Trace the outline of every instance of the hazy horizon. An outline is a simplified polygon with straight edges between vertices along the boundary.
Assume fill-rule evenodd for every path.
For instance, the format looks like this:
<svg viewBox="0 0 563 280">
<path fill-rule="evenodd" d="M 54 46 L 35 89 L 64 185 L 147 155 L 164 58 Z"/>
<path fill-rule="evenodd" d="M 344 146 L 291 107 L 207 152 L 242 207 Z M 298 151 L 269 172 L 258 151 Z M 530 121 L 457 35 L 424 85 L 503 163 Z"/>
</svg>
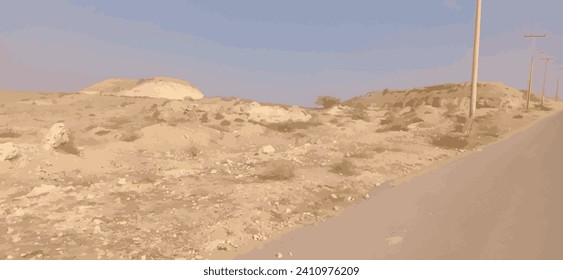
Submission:
<svg viewBox="0 0 563 280">
<path fill-rule="evenodd" d="M 345 99 L 386 88 L 399 89 L 445 83 L 466 82 L 470 80 L 475 6 L 474 0 L 392 1 L 384 4 L 365 0 L 348 3 L 337 1 L 289 1 L 268 3 L 255 0 L 236 1 L 192 1 L 170 0 L 165 3 L 150 1 L 24 0 L 12 2 L 0 11 L 0 88 L 39 91 L 74 91 L 108 78 L 137 78 L 157 76 L 170 76 L 186 80 L 200 88 L 208 96 L 235 96 L 263 101 L 303 105 L 311 105 L 317 95 L 330 95 Z M 532 42 L 523 38 L 524 33 L 547 33 L 549 38 L 538 40 L 538 49 L 557 57 L 562 54 L 559 47 L 563 42 L 563 27 L 558 22 L 558 12 L 563 6 L 560 1 L 514 1 L 484 1 L 483 12 L 480 81 L 497 81 L 521 89 L 526 88 Z M 554 95 L 555 79 L 561 71 L 551 64 L 548 79 L 547 96 Z M 534 88 L 539 93 L 543 80 L 543 62 L 537 61 Z"/>
</svg>

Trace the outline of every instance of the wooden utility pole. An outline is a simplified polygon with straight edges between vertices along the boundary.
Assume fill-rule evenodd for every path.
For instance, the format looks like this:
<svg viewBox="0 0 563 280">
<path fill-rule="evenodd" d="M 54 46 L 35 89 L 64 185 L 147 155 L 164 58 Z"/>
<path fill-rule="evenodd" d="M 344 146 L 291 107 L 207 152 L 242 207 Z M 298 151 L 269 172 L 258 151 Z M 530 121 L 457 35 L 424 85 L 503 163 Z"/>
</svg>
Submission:
<svg viewBox="0 0 563 280">
<path fill-rule="evenodd" d="M 529 78 L 527 95 L 526 110 L 527 111 L 529 111 L 530 99 L 531 94 L 532 90 L 533 73 L 534 67 L 534 56 L 532 56 L 531 61 L 530 71 Z"/>
<path fill-rule="evenodd" d="M 470 103 L 469 117 L 471 118 L 475 115 L 477 99 L 478 75 L 479 58 L 480 38 L 481 16 L 482 0 L 476 0 L 476 7 L 475 30 L 474 47 L 473 60 L 472 83 L 472 87 Z"/>
<path fill-rule="evenodd" d="M 550 61 L 554 60 L 554 58 L 550 57 L 545 57 L 541 59 L 545 61 L 544 79 L 543 87 L 542 91 L 541 106 L 544 107 L 545 94 L 546 88 L 547 75 L 548 65 Z"/>
<path fill-rule="evenodd" d="M 524 35 L 524 38 L 531 38 L 532 40 L 532 52 L 533 52 L 531 60 L 529 78 L 527 95 L 526 110 L 529 111 L 530 98 L 532 91 L 533 78 L 534 64 L 534 58 L 536 51 L 536 39 L 539 38 L 545 38 L 546 36 L 545 34 L 539 35 L 533 34 L 529 34 L 531 35 Z"/>
<path fill-rule="evenodd" d="M 555 100 L 557 103 L 558 99 L 559 85 L 559 78 L 557 79 L 556 92 Z"/>
</svg>

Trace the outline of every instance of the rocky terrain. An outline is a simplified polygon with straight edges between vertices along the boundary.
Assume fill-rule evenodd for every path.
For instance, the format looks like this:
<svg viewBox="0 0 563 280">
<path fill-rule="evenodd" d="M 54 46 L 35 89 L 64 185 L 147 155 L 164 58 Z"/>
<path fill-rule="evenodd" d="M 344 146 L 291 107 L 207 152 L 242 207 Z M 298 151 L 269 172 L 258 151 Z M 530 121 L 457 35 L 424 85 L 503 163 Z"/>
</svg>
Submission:
<svg viewBox="0 0 563 280">
<path fill-rule="evenodd" d="M 79 93 L 0 93 L 0 259 L 228 259 L 298 227 L 321 222 L 357 201 L 370 198 L 366 194 L 372 189 L 415 172 L 435 166 L 445 159 L 478 149 L 559 109 L 558 104 L 550 102 L 550 107 L 539 107 L 535 98 L 531 111 L 524 111 L 524 94 L 499 83 L 481 83 L 478 115 L 473 119 L 467 119 L 469 85 L 451 84 L 409 90 L 372 93 L 343 102 L 329 97 L 318 98 L 319 109 L 263 103 L 235 98 L 207 98 L 189 84 L 163 78 L 146 80 L 114 80 L 90 87 Z M 172 90 L 176 91 L 174 95 L 158 94 Z"/>
</svg>

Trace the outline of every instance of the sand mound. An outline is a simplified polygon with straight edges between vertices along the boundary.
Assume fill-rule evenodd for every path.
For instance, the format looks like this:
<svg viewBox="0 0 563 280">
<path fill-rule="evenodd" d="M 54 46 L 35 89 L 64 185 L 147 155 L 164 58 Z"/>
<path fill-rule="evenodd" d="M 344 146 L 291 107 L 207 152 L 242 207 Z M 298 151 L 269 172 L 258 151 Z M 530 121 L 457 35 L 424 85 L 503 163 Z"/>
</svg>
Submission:
<svg viewBox="0 0 563 280">
<path fill-rule="evenodd" d="M 137 80 L 131 79 L 109 79 L 90 86 L 78 92 L 88 94 L 109 95 L 135 97 L 145 97 L 171 99 L 175 100 L 194 99 L 200 99 L 204 97 L 203 93 L 198 89 L 196 87 L 185 81 L 177 79 L 164 77 L 158 77 L 154 78 Z"/>
</svg>

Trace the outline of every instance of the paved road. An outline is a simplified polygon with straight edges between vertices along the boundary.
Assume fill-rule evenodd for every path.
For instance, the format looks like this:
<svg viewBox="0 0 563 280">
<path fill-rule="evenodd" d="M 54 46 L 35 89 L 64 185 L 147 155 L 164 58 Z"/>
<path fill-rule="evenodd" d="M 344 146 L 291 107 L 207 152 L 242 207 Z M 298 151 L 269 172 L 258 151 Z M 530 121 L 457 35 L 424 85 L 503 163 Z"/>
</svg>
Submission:
<svg viewBox="0 0 563 280">
<path fill-rule="evenodd" d="M 301 228 L 244 255 L 238 259 L 273 259 L 278 252 L 283 253 L 285 259 L 563 259 L 563 112 L 543 120 L 529 129 L 501 142 L 397 186 L 373 191 L 371 198 L 348 209 L 338 216 L 318 225 Z M 292 252 L 293 256 L 289 257 L 287 252 Z"/>
</svg>

